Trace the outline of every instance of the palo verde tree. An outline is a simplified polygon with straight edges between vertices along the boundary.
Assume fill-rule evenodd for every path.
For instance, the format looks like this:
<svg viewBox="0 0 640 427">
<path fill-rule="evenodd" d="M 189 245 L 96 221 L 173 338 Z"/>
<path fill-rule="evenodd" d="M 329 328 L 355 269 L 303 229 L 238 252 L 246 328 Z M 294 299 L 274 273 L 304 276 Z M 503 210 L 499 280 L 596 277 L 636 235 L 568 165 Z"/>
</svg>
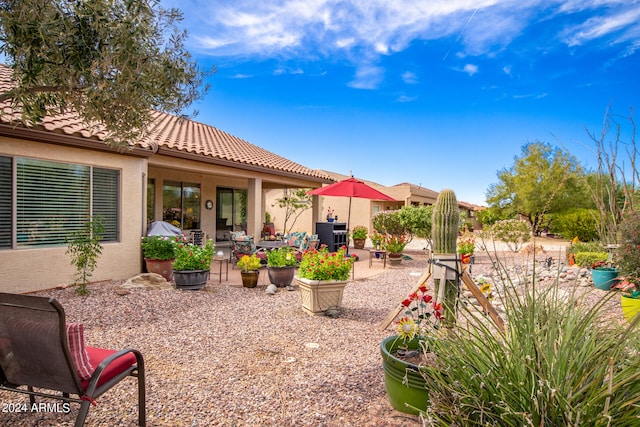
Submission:
<svg viewBox="0 0 640 427">
<path fill-rule="evenodd" d="M 7 0 L 0 3 L 0 54 L 4 55 L 13 72 L 15 87 L 0 94 L 0 101 L 10 100 L 15 110 L 21 114 L 22 122 L 28 125 L 37 124 L 45 115 L 72 110 L 77 111 L 89 127 L 99 125 L 107 133 L 106 142 L 121 150 L 145 136 L 153 119 L 153 109 L 178 114 L 207 90 L 201 86 L 206 73 L 200 71 L 183 45 L 187 32 L 176 27 L 183 15 L 176 9 L 164 9 L 157 0 L 136 1 L 132 0 Z"/>
<path fill-rule="evenodd" d="M 283 228 L 285 234 L 289 234 L 296 222 L 303 212 L 312 207 L 312 196 L 307 193 L 310 189 L 306 188 L 293 190 L 285 188 L 283 193 L 283 197 L 276 199 L 276 203 L 272 206 L 278 205 L 277 206 L 285 210 L 285 214 Z M 289 220 L 293 220 L 288 227 L 287 227 Z"/>
<path fill-rule="evenodd" d="M 581 168 L 574 157 L 562 149 L 552 147 L 548 144 L 539 142 L 525 144 L 522 148 L 522 155 L 515 158 L 514 166 L 498 171 L 499 182 L 490 186 L 487 195 L 487 201 L 491 207 L 503 212 L 505 217 L 511 217 L 520 216 L 528 221 L 532 234 L 537 234 L 545 225 L 546 215 L 550 213 L 561 212 L 566 209 L 584 206 L 585 200 L 590 204 L 585 194 Z"/>
</svg>

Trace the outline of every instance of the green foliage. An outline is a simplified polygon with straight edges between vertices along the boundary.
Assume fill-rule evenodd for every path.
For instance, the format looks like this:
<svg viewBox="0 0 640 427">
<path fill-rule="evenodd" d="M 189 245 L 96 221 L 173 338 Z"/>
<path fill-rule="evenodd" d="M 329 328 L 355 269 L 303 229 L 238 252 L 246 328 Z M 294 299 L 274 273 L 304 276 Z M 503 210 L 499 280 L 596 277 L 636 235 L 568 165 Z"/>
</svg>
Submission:
<svg viewBox="0 0 640 427">
<path fill-rule="evenodd" d="M 76 289 L 76 293 L 83 295 L 89 294 L 86 285 L 97 265 L 97 260 L 102 251 L 102 247 L 99 243 L 104 232 L 104 221 L 100 216 L 86 221 L 82 229 L 74 233 L 71 238 L 66 241 L 67 245 L 67 249 L 65 253 L 69 255 L 71 259 L 70 263 L 77 269 L 74 283 L 79 285 Z"/>
<path fill-rule="evenodd" d="M 592 241 L 599 238 L 599 227 L 598 212 L 593 209 L 578 209 L 563 213 L 554 214 L 551 223 L 550 231 L 557 233 L 566 239 L 571 240 L 576 237 L 581 241 Z"/>
<path fill-rule="evenodd" d="M 152 236 L 146 236 L 142 237 L 141 245 L 144 257 L 149 259 L 162 260 L 167 260 L 174 259 L 178 248 L 178 244 L 184 242 L 184 236 L 177 236 L 173 237 L 165 236 L 156 235 Z"/>
<path fill-rule="evenodd" d="M 11 66 L 17 87 L 0 94 L 0 100 L 10 99 L 14 108 L 21 113 L 23 122 L 38 123 L 45 115 L 58 113 L 62 110 L 74 109 L 81 115 L 87 125 L 92 126 L 97 122 L 103 124 L 108 134 L 108 142 L 120 148 L 128 147 L 130 141 L 140 141 L 146 135 L 155 109 L 180 114 L 183 109 L 201 97 L 200 88 L 204 76 L 184 46 L 187 31 L 180 31 L 176 25 L 183 18 L 177 9 L 164 9 L 157 0 L 143 1 L 106 0 L 78 1 L 57 0 L 51 1 L 30 0 L 26 1 L 5 1 L 0 8 L 0 52 Z"/>
<path fill-rule="evenodd" d="M 277 248 L 267 251 L 267 265 L 270 267 L 277 267 L 294 266 L 298 263 L 295 254 L 295 249 L 291 247 L 287 246 Z"/>
<path fill-rule="evenodd" d="M 626 277 L 628 281 L 640 284 L 640 212 L 636 211 L 632 211 L 625 214 L 621 226 L 619 227 L 620 235 L 620 245 L 616 252 L 616 264 L 619 269 L 621 274 Z"/>
<path fill-rule="evenodd" d="M 583 174 L 575 158 L 559 148 L 553 148 L 548 144 L 536 142 L 527 144 L 522 147 L 522 156 L 515 158 L 514 165 L 510 168 L 499 171 L 498 175 L 499 183 L 491 185 L 487 193 L 487 201 L 490 206 L 501 211 L 508 217 L 514 217 L 519 214 L 527 219 L 532 233 L 538 233 L 546 224 L 545 215 L 563 211 L 570 208 L 581 207 L 585 205 L 587 198 L 582 178 Z"/>
<path fill-rule="evenodd" d="M 575 264 L 580 267 L 590 267 L 596 263 L 601 262 L 606 262 L 608 259 L 608 252 L 574 252 L 574 256 Z"/>
<path fill-rule="evenodd" d="M 237 266 L 242 269 L 243 272 L 254 271 L 258 270 L 261 266 L 261 262 L 259 258 L 255 254 L 249 255 L 243 255 L 237 263 Z"/>
<path fill-rule="evenodd" d="M 596 241 L 594 242 L 584 242 L 578 241 L 572 243 L 568 251 L 572 253 L 583 252 L 605 252 L 605 248 L 601 243 Z"/>
<path fill-rule="evenodd" d="M 373 227 L 375 231 L 382 234 L 399 235 L 403 235 L 407 233 L 407 229 L 402 220 L 401 211 L 399 210 L 385 210 L 377 212 L 373 217 L 372 220 Z"/>
<path fill-rule="evenodd" d="M 368 232 L 368 228 L 364 226 L 358 225 L 353 228 L 352 235 L 352 239 L 366 239 L 367 237 Z"/>
<path fill-rule="evenodd" d="M 484 226 L 489 226 L 500 220 L 512 218 L 506 214 L 501 208 L 495 207 L 489 207 L 480 211 L 476 214 L 478 221 Z"/>
<path fill-rule="evenodd" d="M 299 277 L 313 280 L 337 280 L 341 281 L 348 280 L 352 265 L 355 259 L 353 256 L 347 258 L 344 247 L 335 252 L 330 254 L 324 245 L 320 250 L 312 249 L 305 252 L 302 257 L 299 268 Z"/>
<path fill-rule="evenodd" d="M 444 189 L 438 195 L 433 211 L 432 222 L 432 236 L 434 252 L 439 253 L 455 254 L 457 249 L 456 244 L 459 225 L 459 210 L 455 193 L 451 190 Z"/>
<path fill-rule="evenodd" d="M 208 239 L 204 247 L 188 243 L 183 243 L 178 246 L 175 260 L 173 264 L 173 269 L 176 271 L 209 270 L 210 269 L 215 247 L 211 239 Z"/>
<path fill-rule="evenodd" d="M 312 207 L 312 195 L 306 194 L 310 190 L 308 189 L 297 189 L 293 191 L 289 189 L 284 189 L 283 193 L 283 197 L 276 199 L 276 205 L 285 210 L 285 216 L 283 226 L 284 234 L 288 235 L 291 231 L 297 220 L 303 212 Z M 288 223 L 292 218 L 293 220 L 288 228 Z"/>
<path fill-rule="evenodd" d="M 508 320 L 506 333 L 497 332 L 484 315 L 467 305 L 461 310 L 466 320 L 458 330 L 432 343 L 430 349 L 438 355 L 435 366 L 426 365 L 423 370 L 429 389 L 429 404 L 426 415 L 427 425 L 450 426 L 614 426 L 634 426 L 640 416 L 640 373 L 637 356 L 637 322 L 624 331 L 603 321 L 601 313 L 607 311 L 606 304 L 612 293 L 587 310 L 577 297 L 556 294 L 558 287 L 552 286 L 545 290 L 509 284 L 500 294 Z"/>
<path fill-rule="evenodd" d="M 511 251 L 516 252 L 527 242 L 531 239 L 530 230 L 527 224 L 522 221 L 513 219 L 498 221 L 484 231 L 490 236 L 490 238 L 506 243 Z"/>
<path fill-rule="evenodd" d="M 423 205 L 421 206 L 403 206 L 400 210 L 400 221 L 409 236 L 409 241 L 414 236 L 419 238 L 430 239 L 432 231 L 432 225 L 433 205 Z"/>
</svg>

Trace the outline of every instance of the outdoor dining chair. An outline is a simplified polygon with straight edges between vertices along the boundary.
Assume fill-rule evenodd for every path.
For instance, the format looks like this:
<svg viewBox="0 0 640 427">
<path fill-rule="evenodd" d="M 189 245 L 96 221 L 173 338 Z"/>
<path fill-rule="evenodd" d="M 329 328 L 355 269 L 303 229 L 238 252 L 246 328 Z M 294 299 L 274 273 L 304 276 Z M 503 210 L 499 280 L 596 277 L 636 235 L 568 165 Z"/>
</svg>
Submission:
<svg viewBox="0 0 640 427">
<path fill-rule="evenodd" d="M 91 404 L 96 404 L 96 399 L 128 376 L 137 378 L 138 394 L 138 424 L 143 427 L 146 423 L 145 400 L 145 374 L 142 354 L 138 350 L 126 349 L 118 351 L 84 346 L 84 326 L 79 323 L 66 323 L 63 307 L 54 298 L 4 293 L 0 293 L 0 389 L 29 395 L 30 407 L 34 405 L 36 396 L 56 399 L 68 403 L 79 403 L 80 407 L 75 423 L 76 427 L 83 426 Z"/>
</svg>

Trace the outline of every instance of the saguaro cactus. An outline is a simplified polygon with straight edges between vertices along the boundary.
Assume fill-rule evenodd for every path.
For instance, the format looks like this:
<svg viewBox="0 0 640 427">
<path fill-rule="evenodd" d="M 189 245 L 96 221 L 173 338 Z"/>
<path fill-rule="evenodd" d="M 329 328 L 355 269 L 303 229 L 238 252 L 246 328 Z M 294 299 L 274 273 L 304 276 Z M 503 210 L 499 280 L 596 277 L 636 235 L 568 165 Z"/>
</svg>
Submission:
<svg viewBox="0 0 640 427">
<path fill-rule="evenodd" d="M 451 190 L 446 189 L 441 191 L 437 198 L 432 217 L 432 236 L 434 251 L 434 258 L 440 258 L 440 262 L 449 266 L 457 271 L 457 262 L 456 247 L 459 222 L 459 210 L 455 193 Z M 444 317 L 444 326 L 449 327 L 455 325 L 457 299 L 458 295 L 459 281 L 455 272 L 446 269 L 444 276 L 442 270 L 446 268 L 440 265 L 434 276 L 435 291 L 443 305 Z"/>
</svg>

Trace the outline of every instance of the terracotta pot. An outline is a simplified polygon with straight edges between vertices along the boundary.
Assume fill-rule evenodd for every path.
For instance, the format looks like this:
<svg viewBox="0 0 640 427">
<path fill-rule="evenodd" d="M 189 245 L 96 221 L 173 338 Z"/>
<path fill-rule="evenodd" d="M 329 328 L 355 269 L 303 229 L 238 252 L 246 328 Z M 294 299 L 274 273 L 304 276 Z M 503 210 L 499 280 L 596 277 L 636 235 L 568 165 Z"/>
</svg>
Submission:
<svg viewBox="0 0 640 427">
<path fill-rule="evenodd" d="M 364 244 L 365 246 L 366 239 L 353 239 L 354 248 L 357 249 L 364 249 Z"/>
<path fill-rule="evenodd" d="M 166 260 L 161 260 L 145 258 L 146 269 L 150 273 L 156 273 L 162 275 L 167 281 L 171 281 L 173 276 L 173 272 L 172 265 L 175 260 L 174 259 Z"/>
<path fill-rule="evenodd" d="M 401 264 L 403 258 L 403 254 L 401 253 L 389 253 L 388 255 L 388 259 L 391 266 L 397 266 Z"/>
</svg>

